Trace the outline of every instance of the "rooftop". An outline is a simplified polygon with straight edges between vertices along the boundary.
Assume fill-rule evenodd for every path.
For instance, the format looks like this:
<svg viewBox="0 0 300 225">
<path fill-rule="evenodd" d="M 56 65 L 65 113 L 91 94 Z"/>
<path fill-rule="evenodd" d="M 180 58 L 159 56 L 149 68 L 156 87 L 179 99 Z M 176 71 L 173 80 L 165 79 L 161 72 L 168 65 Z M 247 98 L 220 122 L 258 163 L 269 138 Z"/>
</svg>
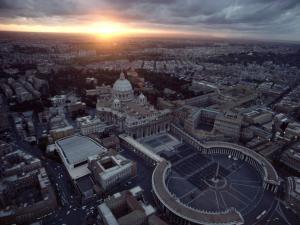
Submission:
<svg viewBox="0 0 300 225">
<path fill-rule="evenodd" d="M 67 161 L 70 164 L 77 164 L 87 160 L 88 156 L 96 155 L 106 151 L 106 149 L 100 145 L 90 138 L 83 136 L 76 135 L 59 140 L 55 143 L 58 145 Z"/>
</svg>

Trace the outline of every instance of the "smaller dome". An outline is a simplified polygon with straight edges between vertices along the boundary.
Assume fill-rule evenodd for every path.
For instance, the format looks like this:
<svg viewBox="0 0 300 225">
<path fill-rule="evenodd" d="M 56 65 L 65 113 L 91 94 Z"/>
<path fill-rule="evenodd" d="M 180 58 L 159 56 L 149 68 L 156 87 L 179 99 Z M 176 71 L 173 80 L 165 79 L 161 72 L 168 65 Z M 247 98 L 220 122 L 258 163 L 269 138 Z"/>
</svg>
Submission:
<svg viewBox="0 0 300 225">
<path fill-rule="evenodd" d="M 141 94 L 137 97 L 140 99 L 145 99 L 146 98 L 144 94 L 143 96 L 143 93 L 139 93 Z"/>
<path fill-rule="evenodd" d="M 138 102 L 139 104 L 144 105 L 147 103 L 147 99 L 145 95 L 142 94 L 144 93 L 140 93 L 140 95 L 138 97 Z"/>
</svg>

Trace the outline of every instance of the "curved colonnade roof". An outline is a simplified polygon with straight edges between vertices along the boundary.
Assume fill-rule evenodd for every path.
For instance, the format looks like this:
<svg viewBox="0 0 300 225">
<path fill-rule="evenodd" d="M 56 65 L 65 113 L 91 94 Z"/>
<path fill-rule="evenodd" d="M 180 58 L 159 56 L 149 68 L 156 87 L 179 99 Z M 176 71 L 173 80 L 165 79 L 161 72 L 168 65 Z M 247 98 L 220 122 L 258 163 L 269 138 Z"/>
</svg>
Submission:
<svg viewBox="0 0 300 225">
<path fill-rule="evenodd" d="M 207 149 L 216 147 L 223 148 L 233 149 L 238 151 L 252 158 L 258 162 L 262 167 L 264 171 L 264 176 L 265 174 L 264 180 L 269 183 L 275 184 L 279 184 L 280 180 L 278 175 L 276 171 L 270 162 L 264 157 L 252 150 L 245 147 L 239 145 L 226 142 L 207 142 L 209 143 L 201 144 Z"/>
</svg>

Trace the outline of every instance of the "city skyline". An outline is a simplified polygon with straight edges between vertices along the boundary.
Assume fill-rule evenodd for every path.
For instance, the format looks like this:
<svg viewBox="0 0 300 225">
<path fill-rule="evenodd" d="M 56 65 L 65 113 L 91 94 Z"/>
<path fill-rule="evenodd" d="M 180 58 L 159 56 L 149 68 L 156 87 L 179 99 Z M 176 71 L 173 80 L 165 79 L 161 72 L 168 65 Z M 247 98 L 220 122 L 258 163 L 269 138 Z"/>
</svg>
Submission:
<svg viewBox="0 0 300 225">
<path fill-rule="evenodd" d="M 95 34 L 107 38 L 129 36 L 173 36 L 177 37 L 182 36 L 203 36 L 227 38 L 240 38 L 274 40 L 281 40 L 298 41 L 300 36 L 300 32 L 297 26 L 300 20 L 300 2 L 295 0 L 279 1 L 264 1 L 260 0 L 250 1 L 231 0 L 213 1 L 209 1 L 205 0 L 197 1 L 192 0 L 183 2 L 175 0 L 169 0 L 159 1 L 155 0 L 147 1 L 140 1 L 132 0 L 120 1 L 116 0 L 112 1 L 103 0 L 99 1 L 91 0 L 86 1 L 72 0 L 66 0 L 60 1 L 54 0 L 48 1 L 34 0 L 14 1 L 0 0 L 0 31 L 7 31 L 44 32 Z"/>
</svg>

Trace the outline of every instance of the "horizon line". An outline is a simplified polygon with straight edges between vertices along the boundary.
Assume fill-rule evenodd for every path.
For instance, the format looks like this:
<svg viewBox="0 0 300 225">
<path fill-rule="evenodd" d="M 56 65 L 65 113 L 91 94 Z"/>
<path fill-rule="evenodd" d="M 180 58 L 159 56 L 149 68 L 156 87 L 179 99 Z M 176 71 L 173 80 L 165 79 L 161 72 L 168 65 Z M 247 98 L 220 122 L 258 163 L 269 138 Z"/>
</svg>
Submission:
<svg viewBox="0 0 300 225">
<path fill-rule="evenodd" d="M 273 39 L 249 37 L 241 37 L 225 36 L 227 37 L 214 35 L 195 34 L 180 32 L 177 33 L 156 34 L 150 33 L 146 33 L 142 34 L 140 33 L 136 33 L 117 35 L 115 35 L 117 36 L 110 38 L 114 40 L 117 39 L 122 39 L 133 38 L 131 39 L 140 38 L 144 38 L 155 39 L 160 38 L 165 39 L 163 38 L 178 39 L 203 39 L 212 38 L 217 40 L 230 41 L 237 40 L 241 41 L 258 42 L 281 43 L 300 44 L 300 39 L 299 41 L 295 40 L 279 39 Z M 0 30 L 0 33 L 13 33 L 40 34 L 67 35 L 90 36 L 101 39 L 102 38 L 96 37 L 102 34 L 96 34 L 98 33 L 89 32 L 91 33 L 85 32 L 66 32 L 44 31 L 28 31 L 8 30 Z"/>
</svg>

